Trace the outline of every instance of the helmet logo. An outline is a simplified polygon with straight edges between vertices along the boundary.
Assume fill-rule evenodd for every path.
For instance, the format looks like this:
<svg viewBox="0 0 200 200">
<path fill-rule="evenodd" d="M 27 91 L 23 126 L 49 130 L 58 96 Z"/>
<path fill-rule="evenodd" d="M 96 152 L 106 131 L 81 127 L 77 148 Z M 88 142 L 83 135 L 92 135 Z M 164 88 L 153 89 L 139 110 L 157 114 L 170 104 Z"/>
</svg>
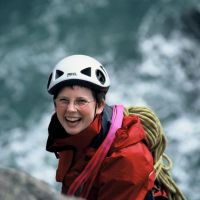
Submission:
<svg viewBox="0 0 200 200">
<path fill-rule="evenodd" d="M 77 76 L 77 74 L 75 73 L 67 73 L 67 77 L 73 76 Z"/>
</svg>

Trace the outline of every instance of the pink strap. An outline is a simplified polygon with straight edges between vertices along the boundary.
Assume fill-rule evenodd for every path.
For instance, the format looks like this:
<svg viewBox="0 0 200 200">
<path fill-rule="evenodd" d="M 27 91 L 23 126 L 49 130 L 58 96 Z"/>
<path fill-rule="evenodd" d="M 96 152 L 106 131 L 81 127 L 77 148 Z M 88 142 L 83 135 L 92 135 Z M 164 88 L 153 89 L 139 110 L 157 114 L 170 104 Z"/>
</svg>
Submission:
<svg viewBox="0 0 200 200">
<path fill-rule="evenodd" d="M 108 133 L 105 139 L 94 155 L 88 163 L 82 172 L 74 181 L 70 187 L 67 194 L 70 195 L 75 195 L 79 188 L 80 190 L 80 197 L 87 198 L 87 197 L 92 186 L 94 180 L 103 161 L 106 156 L 115 137 L 115 134 L 118 129 L 121 128 L 123 117 L 123 113 L 124 107 L 121 105 L 115 105 L 113 108 L 112 119 L 110 128 Z"/>
</svg>

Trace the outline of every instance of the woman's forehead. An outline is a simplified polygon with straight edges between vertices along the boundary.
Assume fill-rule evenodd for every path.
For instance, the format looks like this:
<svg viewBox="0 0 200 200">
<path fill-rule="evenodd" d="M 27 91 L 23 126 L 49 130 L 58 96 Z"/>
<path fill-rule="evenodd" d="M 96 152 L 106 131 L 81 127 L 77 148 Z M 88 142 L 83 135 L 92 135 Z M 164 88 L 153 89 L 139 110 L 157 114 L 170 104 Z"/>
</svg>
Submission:
<svg viewBox="0 0 200 200">
<path fill-rule="evenodd" d="M 92 90 L 88 88 L 82 86 L 76 85 L 72 85 L 74 86 L 66 86 L 61 89 L 58 94 L 59 96 L 62 95 L 67 95 L 74 94 L 92 96 Z"/>
</svg>

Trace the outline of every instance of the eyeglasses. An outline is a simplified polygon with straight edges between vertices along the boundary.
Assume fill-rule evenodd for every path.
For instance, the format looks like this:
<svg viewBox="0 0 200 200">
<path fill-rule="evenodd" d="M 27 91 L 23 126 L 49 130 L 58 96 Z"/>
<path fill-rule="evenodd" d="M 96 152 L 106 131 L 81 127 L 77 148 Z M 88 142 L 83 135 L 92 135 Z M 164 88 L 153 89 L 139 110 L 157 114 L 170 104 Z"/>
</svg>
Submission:
<svg viewBox="0 0 200 200">
<path fill-rule="evenodd" d="M 87 99 L 81 98 L 80 99 L 76 99 L 73 103 L 73 104 L 76 109 L 80 110 L 87 106 L 89 103 L 94 102 L 94 100 L 90 101 L 85 100 Z M 56 105 L 59 107 L 67 108 L 70 104 L 70 100 L 66 98 L 62 97 L 59 97 L 55 99 Z"/>
</svg>

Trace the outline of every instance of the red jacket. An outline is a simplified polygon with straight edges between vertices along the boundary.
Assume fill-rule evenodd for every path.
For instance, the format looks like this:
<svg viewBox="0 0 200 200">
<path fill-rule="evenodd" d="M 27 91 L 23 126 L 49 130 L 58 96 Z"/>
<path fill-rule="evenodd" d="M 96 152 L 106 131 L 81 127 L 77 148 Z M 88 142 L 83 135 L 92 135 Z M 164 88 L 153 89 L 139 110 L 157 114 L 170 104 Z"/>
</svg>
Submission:
<svg viewBox="0 0 200 200">
<path fill-rule="evenodd" d="M 104 160 L 92 187 L 87 200 L 107 200 L 111 199 L 122 200 L 143 200 L 145 197 L 148 191 L 152 189 L 154 185 L 154 179 L 155 175 L 153 171 L 153 158 L 147 147 L 144 143 L 145 133 L 138 117 L 133 115 L 131 116 L 124 116 L 122 127 L 116 133 L 116 137 L 112 145 L 108 154 Z M 58 152 L 59 160 L 56 176 L 56 180 L 62 183 L 62 193 L 66 194 L 69 187 L 76 177 L 79 175 L 96 151 L 96 149 L 90 145 L 96 136 L 97 137 L 101 129 L 102 120 L 100 116 L 96 117 L 93 123 L 84 131 L 77 135 L 71 136 L 67 134 L 58 121 L 56 115 L 54 115 L 49 126 L 49 135 L 47 143 L 47 150 L 53 152 Z"/>
</svg>

